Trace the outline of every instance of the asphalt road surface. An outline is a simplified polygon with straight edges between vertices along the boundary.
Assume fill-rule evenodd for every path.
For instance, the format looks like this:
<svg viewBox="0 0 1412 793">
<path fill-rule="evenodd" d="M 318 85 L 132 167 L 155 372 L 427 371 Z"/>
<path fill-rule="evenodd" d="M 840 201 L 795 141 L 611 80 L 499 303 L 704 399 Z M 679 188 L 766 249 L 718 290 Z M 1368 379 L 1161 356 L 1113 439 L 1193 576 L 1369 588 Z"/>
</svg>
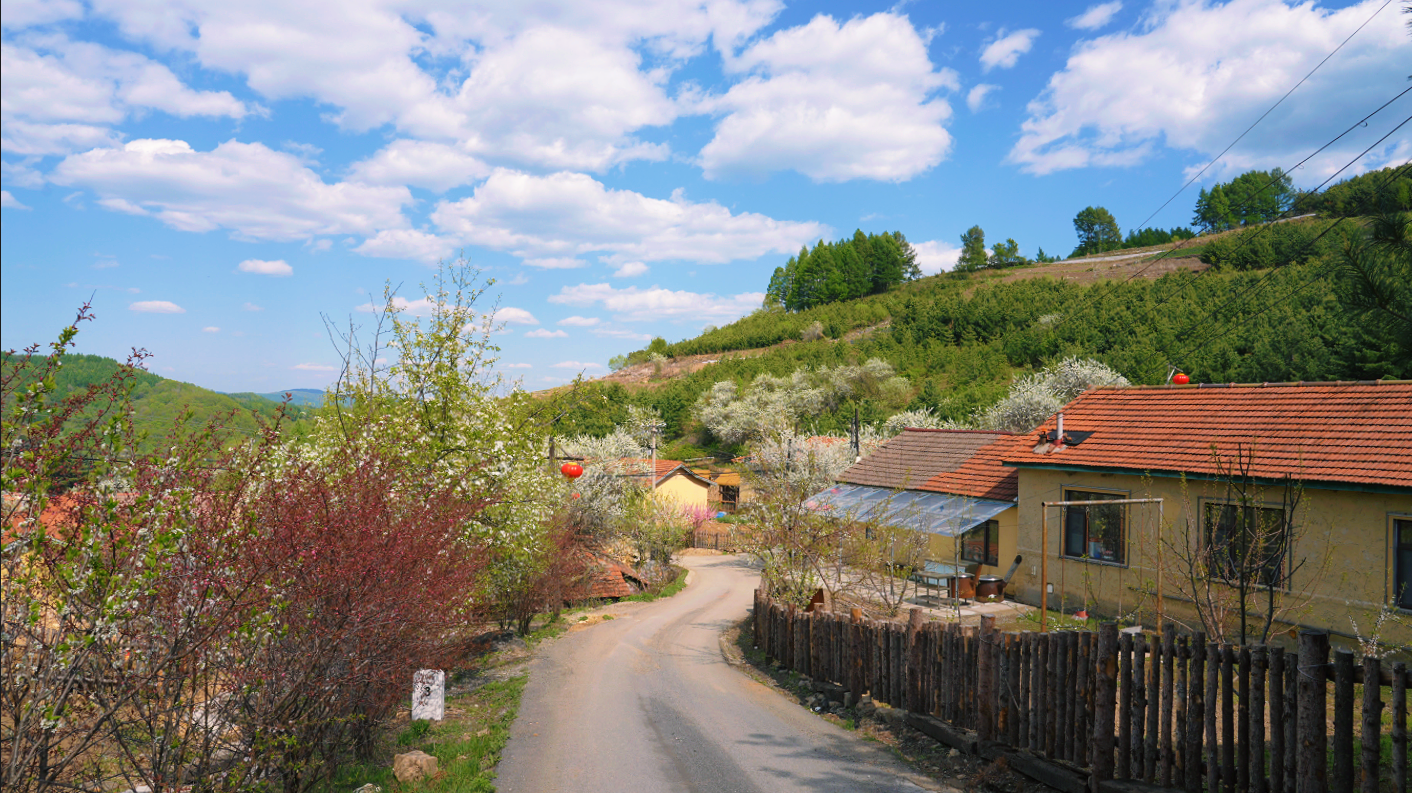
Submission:
<svg viewBox="0 0 1412 793">
<path fill-rule="evenodd" d="M 829 723 L 728 665 L 721 654 L 719 634 L 746 616 L 759 575 L 742 557 L 694 555 L 683 560 L 693 572 L 688 586 L 676 596 L 649 604 L 635 604 L 618 618 L 579 630 L 540 645 L 529 667 L 530 678 L 500 766 L 497 788 L 504 793 L 701 791 L 727 793 L 915 791 L 935 788 L 879 746 Z"/>
</svg>

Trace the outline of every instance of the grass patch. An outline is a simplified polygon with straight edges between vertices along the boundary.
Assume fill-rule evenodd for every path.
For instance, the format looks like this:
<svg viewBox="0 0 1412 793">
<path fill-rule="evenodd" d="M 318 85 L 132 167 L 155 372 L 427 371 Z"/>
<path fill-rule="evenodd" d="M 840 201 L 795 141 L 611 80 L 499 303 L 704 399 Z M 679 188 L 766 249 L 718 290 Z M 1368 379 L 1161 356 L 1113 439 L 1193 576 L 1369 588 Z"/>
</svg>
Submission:
<svg viewBox="0 0 1412 793">
<path fill-rule="evenodd" d="M 526 676 L 520 676 L 509 680 L 490 683 L 474 691 L 447 699 L 447 719 L 439 723 L 424 721 L 412 722 L 382 748 L 380 762 L 344 765 L 323 791 L 345 793 L 367 783 L 378 785 L 387 793 L 493 793 L 496 768 L 518 710 Z M 437 757 L 441 773 L 437 778 L 413 783 L 400 783 L 391 772 L 392 754 L 420 750 Z"/>
<path fill-rule="evenodd" d="M 674 579 L 655 590 L 650 590 L 622 598 L 620 602 L 651 602 L 664 598 L 670 597 L 678 593 L 685 587 L 688 569 L 678 566 L 672 566 L 676 573 Z"/>
</svg>

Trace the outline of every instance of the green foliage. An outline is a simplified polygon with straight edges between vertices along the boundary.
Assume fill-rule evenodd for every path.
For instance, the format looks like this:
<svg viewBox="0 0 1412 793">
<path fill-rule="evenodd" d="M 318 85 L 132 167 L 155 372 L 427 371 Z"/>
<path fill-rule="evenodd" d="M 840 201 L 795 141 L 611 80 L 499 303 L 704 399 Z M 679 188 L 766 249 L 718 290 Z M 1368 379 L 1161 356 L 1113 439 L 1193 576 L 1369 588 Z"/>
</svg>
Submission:
<svg viewBox="0 0 1412 793">
<path fill-rule="evenodd" d="M 1018 243 L 1012 238 L 1008 238 L 1005 243 L 996 243 L 987 262 L 987 267 L 993 269 L 1000 269 L 1029 263 L 1029 260 L 1020 255 Z"/>
<path fill-rule="evenodd" d="M 919 276 L 915 252 L 900 231 L 866 235 L 859 229 L 851 238 L 832 243 L 818 242 L 812 251 L 804 248 L 784 266 L 775 270 L 766 292 L 765 305 L 796 312 L 820 305 L 885 292 L 896 285 Z"/>
<path fill-rule="evenodd" d="M 1210 241 L 1203 248 L 1200 259 L 1216 268 L 1242 270 L 1262 269 L 1309 261 L 1315 259 L 1323 260 L 1338 253 L 1349 240 L 1358 235 L 1357 227 L 1344 221 L 1338 229 L 1329 230 L 1340 221 L 1307 219 L 1279 223 L 1244 230 L 1237 234 L 1227 235 Z"/>
<path fill-rule="evenodd" d="M 1082 210 L 1075 216 L 1073 223 L 1080 243 L 1071 256 L 1084 256 L 1116 249 L 1122 245 L 1123 239 L 1116 220 L 1106 208 L 1089 206 Z"/>
<path fill-rule="evenodd" d="M 1176 227 L 1168 231 L 1158 228 L 1147 228 L 1139 230 L 1131 230 L 1120 246 L 1121 249 L 1139 248 L 1160 245 L 1194 238 L 1196 234 L 1191 229 L 1184 227 Z"/>
<path fill-rule="evenodd" d="M 1339 262 L 1339 299 L 1363 324 L 1367 331 L 1404 364 L 1412 363 L 1412 212 L 1404 211 L 1379 215 L 1372 221 L 1372 233 L 1369 239 L 1357 239 L 1348 243 Z"/>
<path fill-rule="evenodd" d="M 1296 195 L 1291 177 L 1278 168 L 1268 171 L 1252 170 L 1244 173 L 1228 183 L 1217 183 L 1209 191 L 1203 188 L 1199 194 L 1192 223 L 1207 232 L 1219 231 L 1245 225 L 1272 221 L 1293 206 Z"/>
<path fill-rule="evenodd" d="M 1391 166 L 1386 168 L 1361 174 L 1332 185 L 1321 193 L 1300 195 L 1297 204 L 1299 212 L 1316 212 L 1326 217 L 1370 216 L 1388 212 L 1412 212 L 1412 175 L 1402 166 Z M 1393 170 L 1403 169 L 1396 178 L 1392 178 Z"/>
<path fill-rule="evenodd" d="M 956 272 L 970 272 L 984 269 L 988 263 L 988 256 L 986 251 L 983 230 L 977 225 L 967 230 L 961 237 L 962 249 L 955 267 Z"/>
</svg>

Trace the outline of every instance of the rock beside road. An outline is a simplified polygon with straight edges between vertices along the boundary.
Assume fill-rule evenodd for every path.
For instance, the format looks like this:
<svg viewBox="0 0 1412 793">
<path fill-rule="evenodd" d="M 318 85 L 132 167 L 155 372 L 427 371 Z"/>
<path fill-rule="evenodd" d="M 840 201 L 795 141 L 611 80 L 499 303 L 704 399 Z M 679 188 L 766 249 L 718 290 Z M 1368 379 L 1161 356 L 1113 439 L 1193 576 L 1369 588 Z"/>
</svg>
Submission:
<svg viewBox="0 0 1412 793">
<path fill-rule="evenodd" d="M 405 783 L 434 778 L 439 771 L 437 758 L 420 750 L 396 755 L 393 762 L 394 774 L 398 780 Z"/>
</svg>

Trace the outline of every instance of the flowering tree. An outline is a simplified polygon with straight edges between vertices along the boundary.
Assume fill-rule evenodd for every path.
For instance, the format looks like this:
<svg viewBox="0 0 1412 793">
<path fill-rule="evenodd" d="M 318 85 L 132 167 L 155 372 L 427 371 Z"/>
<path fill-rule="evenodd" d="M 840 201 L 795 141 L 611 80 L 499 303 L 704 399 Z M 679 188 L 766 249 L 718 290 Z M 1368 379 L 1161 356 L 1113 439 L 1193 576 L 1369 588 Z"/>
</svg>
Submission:
<svg viewBox="0 0 1412 793">
<path fill-rule="evenodd" d="M 1094 360 L 1070 357 L 1048 367 L 1040 372 L 1017 379 L 1004 399 L 992 406 L 978 411 L 968 423 L 975 428 L 1016 432 L 1026 432 L 1038 426 L 1068 403 L 1088 389 L 1105 386 L 1128 386 L 1129 381 L 1106 365 Z"/>
</svg>

